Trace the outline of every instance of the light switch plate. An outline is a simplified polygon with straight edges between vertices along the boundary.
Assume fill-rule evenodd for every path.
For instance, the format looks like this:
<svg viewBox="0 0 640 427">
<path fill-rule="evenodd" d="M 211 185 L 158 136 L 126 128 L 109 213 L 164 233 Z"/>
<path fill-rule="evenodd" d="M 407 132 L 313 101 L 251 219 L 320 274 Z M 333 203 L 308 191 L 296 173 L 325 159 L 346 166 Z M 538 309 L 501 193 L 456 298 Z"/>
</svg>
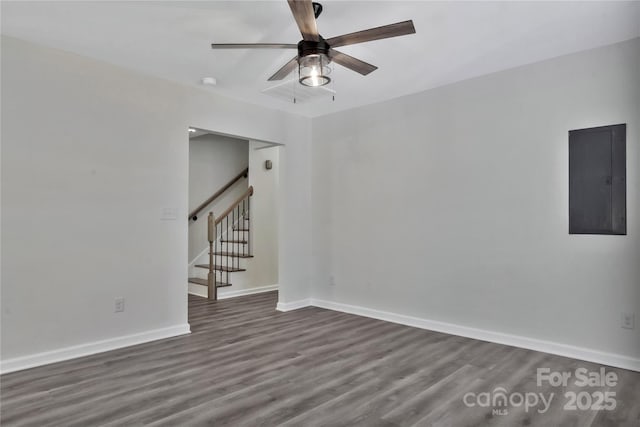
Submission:
<svg viewBox="0 0 640 427">
<path fill-rule="evenodd" d="M 627 329 L 634 329 L 635 325 L 634 313 L 622 313 L 621 320 L 621 327 Z"/>
<path fill-rule="evenodd" d="M 177 218 L 177 209 L 175 208 L 163 208 L 161 212 L 161 220 L 176 220 Z"/>
<path fill-rule="evenodd" d="M 115 299 L 114 304 L 114 312 L 118 313 L 119 312 L 124 312 L 125 308 L 125 301 L 124 297 L 119 297 Z"/>
</svg>

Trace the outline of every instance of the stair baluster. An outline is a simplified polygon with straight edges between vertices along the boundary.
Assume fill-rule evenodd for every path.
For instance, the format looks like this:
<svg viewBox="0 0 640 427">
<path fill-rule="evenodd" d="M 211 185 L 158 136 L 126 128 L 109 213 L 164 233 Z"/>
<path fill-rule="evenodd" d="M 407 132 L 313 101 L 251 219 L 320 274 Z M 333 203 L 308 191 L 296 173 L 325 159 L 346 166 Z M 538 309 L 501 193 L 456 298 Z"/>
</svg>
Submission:
<svg viewBox="0 0 640 427">
<path fill-rule="evenodd" d="M 242 216 L 242 225 L 244 230 L 246 224 L 246 222 L 245 224 L 246 216 L 246 209 L 245 202 L 243 199 Z M 246 255 L 246 246 L 243 245 L 242 248 L 242 252 L 243 256 Z M 242 239 L 245 240 L 245 233 L 243 230 L 242 235 Z"/>
<path fill-rule="evenodd" d="M 208 293 L 208 299 L 213 300 L 217 300 L 217 289 L 215 273 L 214 266 L 214 243 L 216 240 L 216 226 L 215 217 L 211 211 L 208 216 L 208 230 L 209 252 L 209 269 L 207 281 Z"/>
<path fill-rule="evenodd" d="M 247 228 L 250 229 L 251 219 L 251 214 L 250 199 L 251 198 L 247 197 L 247 203 L 248 217 L 248 221 Z M 247 233 L 246 239 L 247 243 L 247 251 L 250 256 L 252 254 L 251 237 L 250 233 Z"/>
<path fill-rule="evenodd" d="M 224 263 L 226 268 L 227 268 L 226 272 L 224 272 L 226 277 L 226 281 L 224 282 L 228 283 L 230 282 L 229 277 L 229 269 L 228 271 L 229 265 L 229 258 L 228 253 L 224 258 Z M 229 237 L 229 216 L 228 214 L 225 218 L 225 229 L 227 232 L 227 240 Z M 233 232 L 231 232 L 231 240 L 233 240 Z M 232 244 L 232 248 L 233 246 L 235 244 Z"/>
</svg>

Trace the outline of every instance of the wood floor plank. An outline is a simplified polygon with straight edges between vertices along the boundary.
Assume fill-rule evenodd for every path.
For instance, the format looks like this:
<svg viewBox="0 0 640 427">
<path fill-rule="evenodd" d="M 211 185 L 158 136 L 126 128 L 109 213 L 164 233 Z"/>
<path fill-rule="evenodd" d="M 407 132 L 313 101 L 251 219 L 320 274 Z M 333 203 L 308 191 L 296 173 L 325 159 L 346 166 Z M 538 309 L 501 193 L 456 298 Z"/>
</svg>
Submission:
<svg viewBox="0 0 640 427">
<path fill-rule="evenodd" d="M 0 423 L 4 426 L 121 426 L 144 425 L 171 426 L 276 426 L 280 425 L 303 426 L 507 426 L 520 425 L 545 426 L 640 426 L 640 373 L 610 368 L 619 376 L 619 385 L 607 390 L 616 392 L 617 408 L 613 411 L 565 411 L 563 394 L 568 391 L 580 392 L 575 385 L 555 388 L 536 386 L 536 367 L 547 367 L 556 371 L 575 371 L 579 366 L 597 372 L 599 365 L 522 349 L 464 338 L 313 307 L 282 313 L 275 311 L 277 293 L 265 293 L 215 302 L 189 295 L 189 318 L 192 334 L 131 347 L 4 375 L 0 379 Z M 558 396 L 545 413 L 527 411 L 522 407 L 509 408 L 507 415 L 493 414 L 491 408 L 467 407 L 462 400 L 464 393 L 490 391 L 501 386 L 515 392 L 555 392 Z"/>
</svg>

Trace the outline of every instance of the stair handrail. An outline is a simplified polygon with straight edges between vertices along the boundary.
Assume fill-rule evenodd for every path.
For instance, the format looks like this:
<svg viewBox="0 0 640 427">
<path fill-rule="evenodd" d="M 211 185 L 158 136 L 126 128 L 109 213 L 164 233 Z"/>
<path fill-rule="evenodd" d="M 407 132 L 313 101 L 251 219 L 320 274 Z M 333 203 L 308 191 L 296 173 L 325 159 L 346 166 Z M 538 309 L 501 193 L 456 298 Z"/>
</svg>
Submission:
<svg viewBox="0 0 640 427">
<path fill-rule="evenodd" d="M 243 177 L 247 178 L 249 169 L 248 167 L 228 182 L 212 195 L 191 212 L 188 216 L 188 220 L 196 221 L 198 219 L 197 215 L 206 207 L 210 204 L 221 195 L 234 184 Z"/>
</svg>

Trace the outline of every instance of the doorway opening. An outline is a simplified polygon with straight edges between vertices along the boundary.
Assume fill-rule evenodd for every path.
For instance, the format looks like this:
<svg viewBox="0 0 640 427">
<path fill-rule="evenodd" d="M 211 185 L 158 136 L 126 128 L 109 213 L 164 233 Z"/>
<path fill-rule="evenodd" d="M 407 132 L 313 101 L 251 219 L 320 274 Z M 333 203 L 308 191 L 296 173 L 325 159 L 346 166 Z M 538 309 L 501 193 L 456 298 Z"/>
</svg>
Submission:
<svg viewBox="0 0 640 427">
<path fill-rule="evenodd" d="M 198 297 L 216 300 L 278 290 L 278 235 L 278 204 L 280 153 L 282 145 L 222 134 L 204 129 L 191 127 L 189 131 L 188 270 L 188 291 L 191 300 Z"/>
</svg>

